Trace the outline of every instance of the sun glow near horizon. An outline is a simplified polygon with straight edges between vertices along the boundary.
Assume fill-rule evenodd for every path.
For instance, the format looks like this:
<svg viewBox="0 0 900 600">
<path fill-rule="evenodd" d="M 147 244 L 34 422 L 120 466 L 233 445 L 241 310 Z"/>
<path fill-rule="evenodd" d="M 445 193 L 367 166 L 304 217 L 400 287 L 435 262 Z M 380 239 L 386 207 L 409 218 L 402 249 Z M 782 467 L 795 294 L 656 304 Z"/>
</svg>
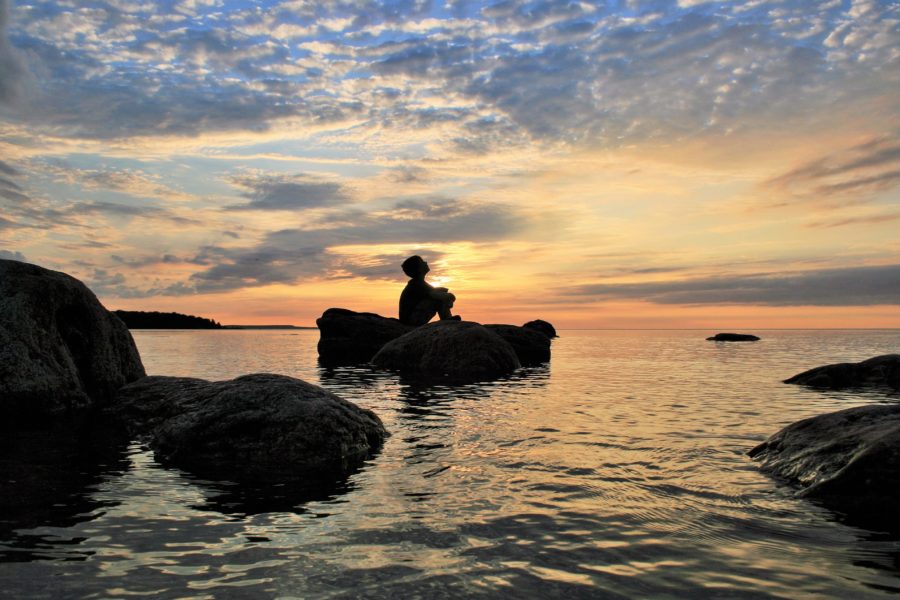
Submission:
<svg viewBox="0 0 900 600">
<path fill-rule="evenodd" d="M 897 5 L 867 0 L 815 6 L 800 2 L 654 4 L 611 7 L 547 2 L 540 11 L 527 2 L 410 5 L 396 10 L 373 0 L 355 8 L 264 0 L 255 11 L 229 1 L 165 6 L 134 2 L 73 7 L 42 0 L 19 6 L 0 1 L 0 258 L 27 260 L 80 277 L 112 308 L 184 312 L 232 323 L 309 325 L 331 305 L 394 316 L 404 280 L 399 264 L 416 253 L 431 263 L 430 281 L 457 294 L 456 311 L 472 321 L 521 323 L 538 317 L 569 327 L 900 327 L 900 167 Z"/>
</svg>

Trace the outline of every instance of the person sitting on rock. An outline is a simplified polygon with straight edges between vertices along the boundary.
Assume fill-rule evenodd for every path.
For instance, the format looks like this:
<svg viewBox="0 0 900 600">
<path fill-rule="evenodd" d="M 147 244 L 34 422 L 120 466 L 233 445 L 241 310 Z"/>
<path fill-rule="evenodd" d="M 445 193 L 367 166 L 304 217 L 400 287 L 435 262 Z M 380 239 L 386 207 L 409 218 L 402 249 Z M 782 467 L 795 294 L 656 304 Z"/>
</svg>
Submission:
<svg viewBox="0 0 900 600">
<path fill-rule="evenodd" d="M 446 288 L 435 288 L 425 281 L 425 276 L 430 270 L 428 264 L 417 254 L 406 259 L 401 266 L 403 271 L 410 279 L 401 295 L 399 305 L 399 319 L 402 323 L 415 326 L 423 325 L 429 322 L 437 313 L 441 320 L 460 320 L 460 316 L 454 316 L 450 313 L 456 297 Z"/>
</svg>

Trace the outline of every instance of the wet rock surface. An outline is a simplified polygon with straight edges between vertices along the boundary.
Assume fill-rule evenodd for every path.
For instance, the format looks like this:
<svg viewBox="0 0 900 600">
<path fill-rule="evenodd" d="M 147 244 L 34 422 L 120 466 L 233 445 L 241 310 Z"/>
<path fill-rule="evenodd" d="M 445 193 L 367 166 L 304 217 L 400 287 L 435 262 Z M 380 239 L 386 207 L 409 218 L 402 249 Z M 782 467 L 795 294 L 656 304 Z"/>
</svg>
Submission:
<svg viewBox="0 0 900 600">
<path fill-rule="evenodd" d="M 852 387 L 882 386 L 900 390 L 900 354 L 888 354 L 874 357 L 858 363 L 841 363 L 822 366 L 805 371 L 784 381 L 784 383 L 803 385 L 820 388 L 837 389 Z"/>
<path fill-rule="evenodd" d="M 462 379 L 487 379 L 508 374 L 521 366 L 513 347 L 498 334 L 477 323 L 447 320 L 431 323 L 415 329 L 387 343 L 372 359 L 373 364 L 381 368 L 422 376 L 433 377 L 445 376 Z"/>
<path fill-rule="evenodd" d="M 738 342 L 759 341 L 760 337 L 750 334 L 728 333 L 718 333 L 713 336 L 706 338 L 707 341 L 728 342 Z"/>
<path fill-rule="evenodd" d="M 132 337 L 123 322 L 104 308 L 93 293 L 82 283 L 69 275 L 18 261 L 0 260 L 0 413 L 9 418 L 41 418 L 60 415 L 74 409 L 88 408 L 108 401 L 122 385 L 144 376 L 145 372 Z"/>
<path fill-rule="evenodd" d="M 511 345 L 519 360 L 522 365 L 534 365 L 548 362 L 551 357 L 551 339 L 545 334 L 535 329 L 511 325 L 497 324 L 488 324 L 483 327 L 497 334 Z"/>
<path fill-rule="evenodd" d="M 318 352 L 320 361 L 327 365 L 351 364 L 361 362 L 367 362 L 388 342 L 401 336 L 414 328 L 402 323 L 397 319 L 389 318 L 372 313 L 362 313 L 340 308 L 328 308 L 316 322 L 320 332 L 320 339 L 318 343 Z"/>
<path fill-rule="evenodd" d="M 749 455 L 760 462 L 762 470 L 800 487 L 799 496 L 819 499 L 825 504 L 852 515 L 868 518 L 885 518 L 897 522 L 896 508 L 900 497 L 900 404 L 857 407 L 801 420 L 784 428 L 750 451 Z"/>
<path fill-rule="evenodd" d="M 250 479 L 282 478 L 309 473 L 340 473 L 354 468 L 379 448 L 387 434 L 380 420 L 375 414 L 317 386 L 286 376 L 267 374 L 251 374 L 227 381 L 213 382 L 197 379 L 169 377 L 147 377 L 123 388 L 115 404 L 106 414 L 147 440 L 161 462 L 213 477 L 229 476 Z"/>
</svg>

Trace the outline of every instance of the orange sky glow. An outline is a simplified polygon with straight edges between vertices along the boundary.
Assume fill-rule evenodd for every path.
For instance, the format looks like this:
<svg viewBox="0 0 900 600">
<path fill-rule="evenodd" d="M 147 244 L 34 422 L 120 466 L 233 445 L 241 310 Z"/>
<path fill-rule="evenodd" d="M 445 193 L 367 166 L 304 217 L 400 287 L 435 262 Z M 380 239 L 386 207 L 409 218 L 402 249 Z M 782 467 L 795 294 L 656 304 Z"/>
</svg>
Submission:
<svg viewBox="0 0 900 600">
<path fill-rule="evenodd" d="M 19 5 L 0 0 L 0 258 L 28 261 L 80 277 L 110 309 L 177 311 L 232 324 L 312 324 L 330 306 L 394 316 L 405 279 L 399 265 L 406 256 L 420 253 L 431 265 L 430 281 L 454 291 L 462 318 L 487 323 L 519 323 L 541 317 L 564 328 L 900 328 L 900 49 L 895 5 L 863 1 L 831 3 L 701 2 L 623 3 L 618 9 L 583 3 L 540 15 L 491 6 L 426 3 L 398 16 L 372 10 L 365 23 L 340 10 L 274 1 L 253 12 L 233 3 L 195 2 L 172 8 L 126 1 L 91 11 L 42 1 Z"/>
</svg>

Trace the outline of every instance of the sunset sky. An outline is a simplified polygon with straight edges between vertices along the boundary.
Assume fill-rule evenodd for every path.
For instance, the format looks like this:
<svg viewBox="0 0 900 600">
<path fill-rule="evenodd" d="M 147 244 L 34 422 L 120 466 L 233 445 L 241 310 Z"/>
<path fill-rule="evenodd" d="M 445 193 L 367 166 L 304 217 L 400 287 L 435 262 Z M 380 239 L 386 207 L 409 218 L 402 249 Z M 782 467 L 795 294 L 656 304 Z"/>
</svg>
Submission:
<svg viewBox="0 0 900 600">
<path fill-rule="evenodd" d="M 717 329 L 784 327 L 900 327 L 900 3 L 893 1 L 504 1 L 112 0 L 0 0 L 0 258 L 23 260 L 77 276 L 111 309 L 177 311 L 234 323 L 310 325 L 331 306 L 395 316 L 404 278 L 398 264 L 409 254 L 421 254 L 433 267 L 429 279 L 457 293 L 456 311 L 470 321 L 519 323 L 541 317 L 561 328 L 695 327 Z"/>
</svg>

